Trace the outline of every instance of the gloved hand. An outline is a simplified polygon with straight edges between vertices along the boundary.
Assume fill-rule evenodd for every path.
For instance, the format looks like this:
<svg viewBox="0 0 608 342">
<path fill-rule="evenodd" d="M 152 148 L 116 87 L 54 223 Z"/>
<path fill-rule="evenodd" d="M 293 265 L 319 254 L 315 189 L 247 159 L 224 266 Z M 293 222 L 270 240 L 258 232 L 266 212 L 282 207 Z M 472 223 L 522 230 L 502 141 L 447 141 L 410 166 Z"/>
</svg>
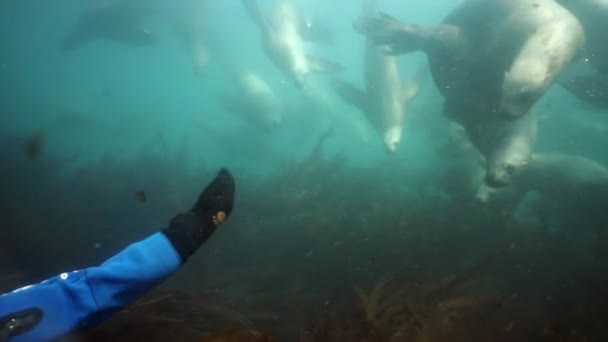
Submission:
<svg viewBox="0 0 608 342">
<path fill-rule="evenodd" d="M 185 213 L 179 214 L 172 219 L 168 227 L 162 230 L 162 232 L 172 244 L 175 249 L 180 256 L 183 264 L 204 243 L 215 229 L 230 216 L 233 206 L 235 191 L 235 180 L 227 169 L 221 169 L 216 176 L 207 186 L 199 196 L 197 201 L 191 210 Z"/>
</svg>

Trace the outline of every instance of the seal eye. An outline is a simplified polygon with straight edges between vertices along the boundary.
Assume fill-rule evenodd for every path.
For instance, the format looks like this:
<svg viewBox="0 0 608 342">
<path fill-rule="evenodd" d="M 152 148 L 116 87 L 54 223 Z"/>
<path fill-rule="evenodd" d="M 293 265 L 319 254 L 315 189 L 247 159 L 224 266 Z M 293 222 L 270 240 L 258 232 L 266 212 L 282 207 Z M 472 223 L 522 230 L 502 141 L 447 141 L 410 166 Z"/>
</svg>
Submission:
<svg viewBox="0 0 608 342">
<path fill-rule="evenodd" d="M 507 173 L 507 174 L 511 175 L 515 173 L 516 169 L 515 165 L 511 164 L 507 164 L 506 166 L 505 164 L 505 170 Z"/>
</svg>

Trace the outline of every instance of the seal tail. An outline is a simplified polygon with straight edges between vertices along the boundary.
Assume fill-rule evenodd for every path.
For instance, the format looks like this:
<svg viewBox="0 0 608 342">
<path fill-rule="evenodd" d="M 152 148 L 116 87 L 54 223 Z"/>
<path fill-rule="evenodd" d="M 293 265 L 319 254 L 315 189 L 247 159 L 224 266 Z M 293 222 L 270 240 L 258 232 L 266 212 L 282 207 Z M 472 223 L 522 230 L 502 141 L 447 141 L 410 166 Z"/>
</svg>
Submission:
<svg viewBox="0 0 608 342">
<path fill-rule="evenodd" d="M 308 42 L 319 44 L 327 46 L 333 46 L 335 43 L 335 33 L 328 27 L 318 23 L 307 19 L 300 25 L 299 29 L 302 39 Z"/>
<path fill-rule="evenodd" d="M 260 10 L 258 1 L 256 0 L 242 0 L 243 8 L 244 6 L 245 10 L 249 16 L 253 19 L 256 24 L 261 27 L 265 27 L 265 22 Z"/>
<path fill-rule="evenodd" d="M 89 13 L 81 16 L 78 22 L 61 42 L 60 45 L 60 49 L 63 51 L 69 51 L 74 50 L 90 42 L 99 38 L 100 37 L 92 32 L 90 21 L 89 23 L 87 19 L 92 15 Z"/>
</svg>

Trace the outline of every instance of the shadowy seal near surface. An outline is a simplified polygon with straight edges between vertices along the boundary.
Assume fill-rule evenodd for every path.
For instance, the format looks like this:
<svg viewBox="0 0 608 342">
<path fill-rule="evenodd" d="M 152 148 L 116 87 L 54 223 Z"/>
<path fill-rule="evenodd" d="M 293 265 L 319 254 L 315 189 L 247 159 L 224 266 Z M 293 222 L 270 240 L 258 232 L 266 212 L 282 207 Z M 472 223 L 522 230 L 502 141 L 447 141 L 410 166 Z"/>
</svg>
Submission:
<svg viewBox="0 0 608 342">
<path fill-rule="evenodd" d="M 143 13 L 137 9 L 139 8 L 131 3 L 124 1 L 114 1 L 102 6 L 96 6 L 81 14 L 77 22 L 60 44 L 61 51 L 69 51 L 77 49 L 93 41 L 101 39 L 105 39 L 133 46 L 146 46 L 155 44 L 158 40 L 156 36 L 141 26 L 143 18 Z"/>
</svg>

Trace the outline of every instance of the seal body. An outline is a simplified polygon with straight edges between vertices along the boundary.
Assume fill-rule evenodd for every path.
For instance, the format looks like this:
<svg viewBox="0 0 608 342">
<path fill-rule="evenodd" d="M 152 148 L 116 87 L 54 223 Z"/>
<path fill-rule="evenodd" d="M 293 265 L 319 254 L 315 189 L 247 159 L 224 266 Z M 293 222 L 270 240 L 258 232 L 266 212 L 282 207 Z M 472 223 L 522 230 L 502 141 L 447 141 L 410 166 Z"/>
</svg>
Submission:
<svg viewBox="0 0 608 342">
<path fill-rule="evenodd" d="M 407 105 L 419 91 L 419 77 L 415 78 L 410 84 L 404 86 L 401 81 L 396 57 L 386 55 L 381 47 L 377 46 L 367 39 L 365 46 L 364 75 L 365 89 L 361 90 L 348 83 L 336 80 L 332 84 L 339 95 L 348 102 L 361 110 L 370 124 L 380 136 L 388 153 L 395 152 L 401 140 Z"/>
<path fill-rule="evenodd" d="M 284 106 L 281 100 L 275 94 L 269 84 L 253 72 L 242 72 L 237 75 L 236 92 L 225 97 L 224 101 L 225 106 L 245 121 L 259 128 L 265 132 L 271 132 L 282 124 L 284 117 Z"/>
<path fill-rule="evenodd" d="M 261 31 L 263 48 L 266 55 L 279 70 L 293 79 L 296 85 L 301 86 L 305 83 L 306 78 L 313 72 L 336 71 L 340 69 L 337 64 L 307 55 L 305 51 L 304 42 L 301 30 L 303 26 L 300 15 L 292 0 L 276 0 L 267 18 L 262 15 L 258 6 L 257 0 L 242 0 L 244 7 Z"/>
<path fill-rule="evenodd" d="M 551 197 L 558 197 L 566 199 L 577 200 L 585 198 L 586 202 L 592 198 L 594 194 L 599 195 L 608 200 L 608 168 L 600 163 L 590 159 L 580 156 L 557 153 L 539 153 L 533 155 L 528 168 L 521 175 L 519 185 L 527 190 L 534 190 Z"/>
<path fill-rule="evenodd" d="M 66 35 L 62 41 L 60 47 L 62 51 L 70 51 L 78 49 L 98 40 L 106 40 L 133 47 L 144 47 L 158 44 L 160 39 L 158 34 L 147 29 L 146 26 L 158 20 L 167 23 L 175 39 L 179 41 L 187 51 L 191 58 L 194 71 L 199 75 L 203 74 L 209 62 L 209 53 L 206 42 L 207 30 L 205 26 L 206 20 L 206 0 L 183 0 L 178 7 L 170 2 L 159 0 L 105 0 L 91 3 L 88 9 L 80 15 L 77 22 Z"/>
</svg>

